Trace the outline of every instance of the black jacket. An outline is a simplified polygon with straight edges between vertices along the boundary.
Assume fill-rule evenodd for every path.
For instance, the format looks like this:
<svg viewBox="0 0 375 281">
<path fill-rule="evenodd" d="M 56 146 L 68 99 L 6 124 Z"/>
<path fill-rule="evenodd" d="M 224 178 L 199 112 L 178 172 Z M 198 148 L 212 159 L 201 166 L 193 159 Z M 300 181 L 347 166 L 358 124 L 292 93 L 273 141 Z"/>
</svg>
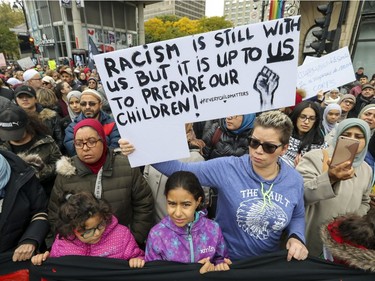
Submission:
<svg viewBox="0 0 375 281">
<path fill-rule="evenodd" d="M 225 122 L 225 118 L 219 120 L 219 123 L 213 123 L 212 127 L 204 134 L 202 138 L 206 145 L 203 149 L 203 157 L 207 160 L 220 157 L 227 156 L 241 156 L 248 153 L 249 149 L 249 141 L 248 139 L 251 133 L 251 128 L 247 129 L 239 134 L 235 134 L 226 128 Z M 213 144 L 213 139 L 215 132 L 219 126 L 222 132 L 219 139 Z"/>
<path fill-rule="evenodd" d="M 11 176 L 9 181 L 5 188 L 5 195 L 0 216 L 0 253 L 13 250 L 20 244 L 31 243 L 37 245 L 37 248 L 44 244 L 44 239 L 49 230 L 49 226 L 47 218 L 47 201 L 45 193 L 42 187 L 34 174 L 34 170 L 30 167 L 16 155 L 10 152 L 0 150 L 0 154 L 4 156 L 11 168 Z"/>
</svg>

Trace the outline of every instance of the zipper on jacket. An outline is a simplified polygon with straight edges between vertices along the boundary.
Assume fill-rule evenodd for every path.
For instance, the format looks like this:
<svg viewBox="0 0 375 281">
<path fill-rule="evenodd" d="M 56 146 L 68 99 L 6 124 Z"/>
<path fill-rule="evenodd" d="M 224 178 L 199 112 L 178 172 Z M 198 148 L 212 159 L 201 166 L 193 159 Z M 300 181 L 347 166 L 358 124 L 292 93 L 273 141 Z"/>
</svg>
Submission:
<svg viewBox="0 0 375 281">
<path fill-rule="evenodd" d="M 191 233 L 192 224 L 191 222 L 188 226 L 188 238 L 190 251 L 191 263 L 194 263 L 195 262 L 194 249 L 193 241 Z"/>
<path fill-rule="evenodd" d="M 188 224 L 187 227 L 187 232 L 188 238 L 190 249 L 191 263 L 195 263 L 194 247 L 193 240 L 191 232 L 193 225 L 198 221 L 199 217 L 199 212 L 195 212 L 194 221 Z"/>
</svg>

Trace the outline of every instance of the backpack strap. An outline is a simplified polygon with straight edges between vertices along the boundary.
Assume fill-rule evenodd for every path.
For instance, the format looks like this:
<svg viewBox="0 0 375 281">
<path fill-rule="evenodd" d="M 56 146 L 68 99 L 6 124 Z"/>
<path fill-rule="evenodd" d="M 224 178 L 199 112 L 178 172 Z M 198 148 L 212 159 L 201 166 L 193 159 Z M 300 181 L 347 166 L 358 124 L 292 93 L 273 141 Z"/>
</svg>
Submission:
<svg viewBox="0 0 375 281">
<path fill-rule="evenodd" d="M 219 140 L 222 134 L 222 130 L 221 130 L 220 126 L 218 126 L 213 135 L 212 140 L 211 138 L 212 147 L 215 147 Z"/>
</svg>

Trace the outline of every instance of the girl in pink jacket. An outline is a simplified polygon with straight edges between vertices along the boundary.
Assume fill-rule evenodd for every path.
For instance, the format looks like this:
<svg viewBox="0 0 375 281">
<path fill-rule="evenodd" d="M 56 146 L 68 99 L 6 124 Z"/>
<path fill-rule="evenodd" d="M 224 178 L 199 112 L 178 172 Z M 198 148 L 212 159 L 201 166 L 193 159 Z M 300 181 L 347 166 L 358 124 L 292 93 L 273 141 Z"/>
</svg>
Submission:
<svg viewBox="0 0 375 281">
<path fill-rule="evenodd" d="M 36 255 L 31 260 L 34 265 L 39 265 L 49 257 L 58 257 L 70 255 L 87 256 L 94 256 L 129 260 L 129 267 L 140 268 L 144 266 L 144 253 L 138 246 L 133 236 L 128 228 L 119 224 L 117 218 L 113 216 L 109 205 L 105 200 L 94 198 L 94 195 L 88 192 L 80 192 L 75 194 L 65 194 L 59 211 L 59 220 L 56 225 L 56 233 L 58 233 L 52 246 L 51 251 Z"/>
</svg>

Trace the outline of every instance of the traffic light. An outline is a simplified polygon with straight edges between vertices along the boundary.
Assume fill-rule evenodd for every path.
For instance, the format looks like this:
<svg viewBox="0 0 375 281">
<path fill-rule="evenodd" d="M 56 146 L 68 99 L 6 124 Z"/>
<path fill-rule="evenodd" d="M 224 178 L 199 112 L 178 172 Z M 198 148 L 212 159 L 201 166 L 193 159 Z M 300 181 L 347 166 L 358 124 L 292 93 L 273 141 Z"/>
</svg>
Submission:
<svg viewBox="0 0 375 281">
<path fill-rule="evenodd" d="M 32 49 L 34 49 L 34 38 L 33 37 L 29 37 L 29 42 L 31 50 Z"/>
<path fill-rule="evenodd" d="M 331 16 L 333 9 L 334 2 L 332 1 L 330 2 L 322 5 L 318 5 L 317 9 L 324 17 L 319 18 L 315 19 L 315 24 L 322 29 L 314 31 L 312 33 L 317 39 L 317 40 L 311 43 L 310 46 L 312 48 L 316 51 L 317 55 L 317 56 L 321 56 L 321 54 L 325 51 L 329 51 L 330 46 L 331 45 L 326 43 L 326 40 L 332 41 L 334 37 L 334 31 L 329 33 L 328 29 L 330 24 L 331 18 Z"/>
</svg>

